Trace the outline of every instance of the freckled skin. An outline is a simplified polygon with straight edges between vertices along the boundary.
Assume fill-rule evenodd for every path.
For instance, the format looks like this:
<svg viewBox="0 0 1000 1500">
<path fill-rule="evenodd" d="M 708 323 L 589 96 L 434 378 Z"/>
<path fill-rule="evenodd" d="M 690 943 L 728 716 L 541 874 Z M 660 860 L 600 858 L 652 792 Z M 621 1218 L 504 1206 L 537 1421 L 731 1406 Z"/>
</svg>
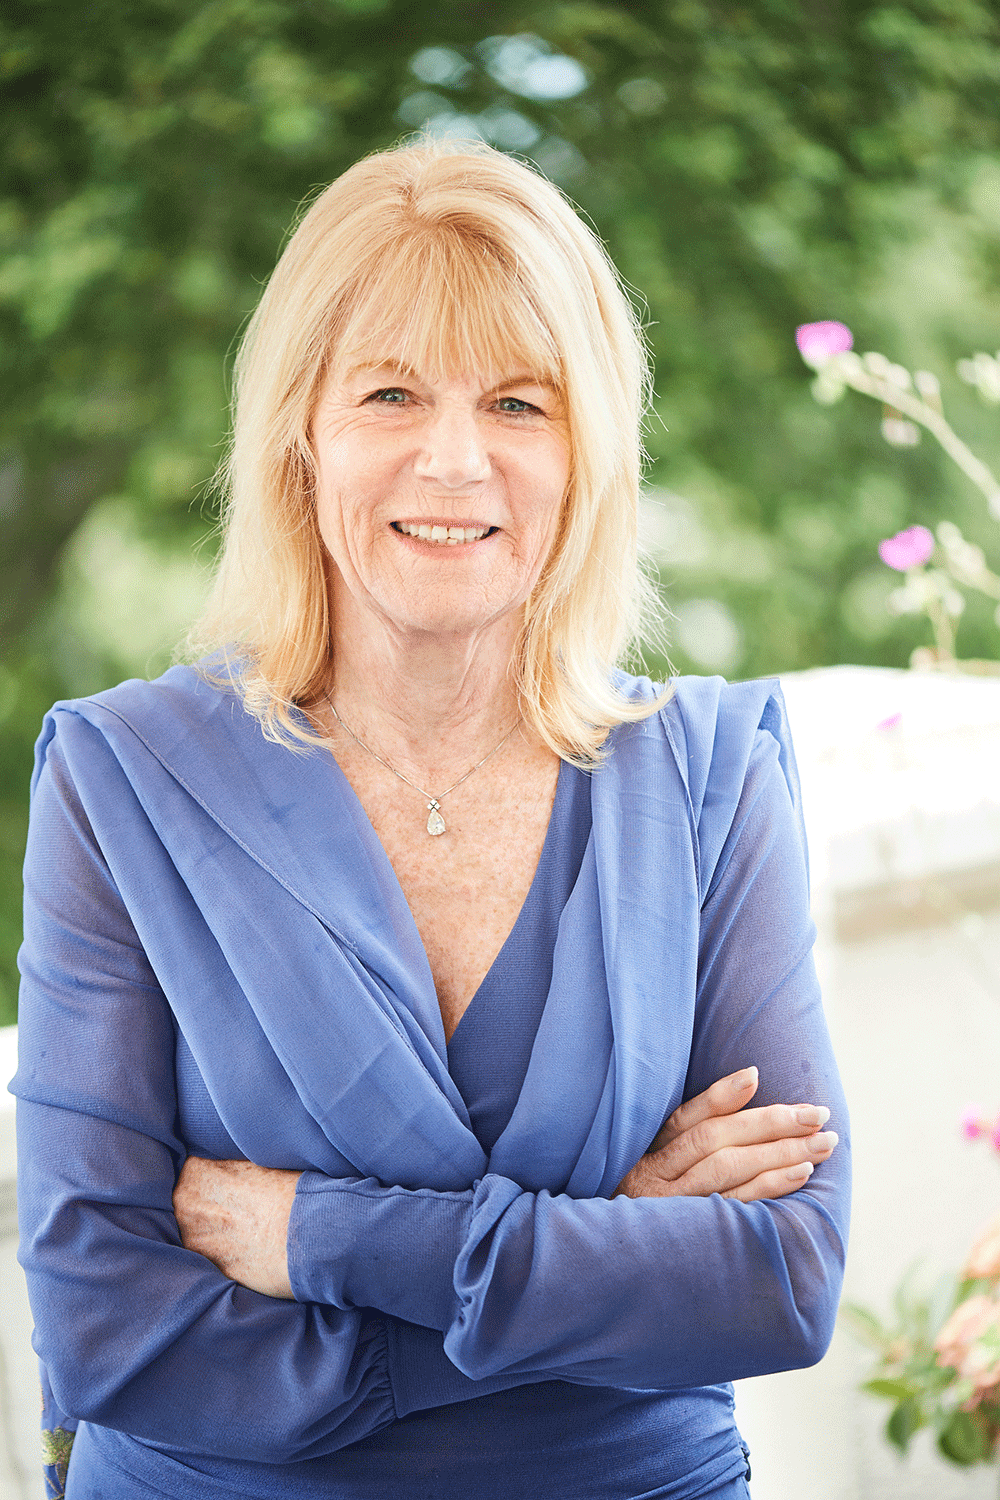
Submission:
<svg viewBox="0 0 1000 1500">
<path fill-rule="evenodd" d="M 439 1000 L 446 1036 L 450 1037 L 508 935 L 523 904 L 544 842 L 558 775 L 558 759 L 544 747 L 534 746 L 517 732 L 496 758 L 441 804 L 448 831 L 435 839 L 426 833 L 427 803 L 341 736 L 337 742 L 337 760 L 365 808 L 393 866 L 426 949 Z M 442 791 L 449 782 L 421 783 L 432 791 Z"/>
</svg>

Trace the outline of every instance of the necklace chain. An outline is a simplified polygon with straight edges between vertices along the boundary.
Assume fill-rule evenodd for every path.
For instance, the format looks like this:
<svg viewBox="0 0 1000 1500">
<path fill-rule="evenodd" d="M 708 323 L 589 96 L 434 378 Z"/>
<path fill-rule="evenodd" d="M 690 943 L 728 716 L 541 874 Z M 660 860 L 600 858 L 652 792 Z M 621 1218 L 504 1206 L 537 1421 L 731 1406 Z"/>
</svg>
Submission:
<svg viewBox="0 0 1000 1500">
<path fill-rule="evenodd" d="M 435 836 L 445 832 L 446 826 L 440 812 L 440 803 L 462 784 L 477 770 L 500 751 L 520 725 L 524 716 L 520 716 L 498 745 L 467 771 L 449 788 L 436 796 L 421 788 L 375 751 L 351 729 L 341 717 L 328 693 L 323 692 L 336 720 L 351 738 L 374 759 L 407 785 L 421 794 L 428 802 L 427 832 Z"/>
</svg>

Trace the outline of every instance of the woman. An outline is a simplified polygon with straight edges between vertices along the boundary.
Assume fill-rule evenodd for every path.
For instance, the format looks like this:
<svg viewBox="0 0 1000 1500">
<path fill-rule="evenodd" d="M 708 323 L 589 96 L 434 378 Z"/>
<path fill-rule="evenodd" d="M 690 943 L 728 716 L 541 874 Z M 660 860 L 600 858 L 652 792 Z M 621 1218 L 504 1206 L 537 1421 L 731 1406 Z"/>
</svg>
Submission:
<svg viewBox="0 0 1000 1500">
<path fill-rule="evenodd" d="M 204 663 L 55 708 L 40 739 L 28 860 L 19 1093 L 22 1242 L 45 1381 L 54 1485 L 78 1420 L 66 1496 L 509 1497 L 746 1496 L 746 1454 L 734 1422 L 730 1379 L 813 1362 L 826 1349 L 839 1290 L 846 1230 L 846 1161 L 825 1121 L 846 1119 L 816 990 L 794 769 L 777 688 L 688 678 L 663 693 L 614 669 L 643 604 L 635 541 L 645 367 L 632 310 L 598 244 L 551 185 L 497 152 L 418 145 L 363 160 L 318 198 L 289 242 L 241 351 L 225 546 L 205 631 L 225 648 Z"/>
</svg>

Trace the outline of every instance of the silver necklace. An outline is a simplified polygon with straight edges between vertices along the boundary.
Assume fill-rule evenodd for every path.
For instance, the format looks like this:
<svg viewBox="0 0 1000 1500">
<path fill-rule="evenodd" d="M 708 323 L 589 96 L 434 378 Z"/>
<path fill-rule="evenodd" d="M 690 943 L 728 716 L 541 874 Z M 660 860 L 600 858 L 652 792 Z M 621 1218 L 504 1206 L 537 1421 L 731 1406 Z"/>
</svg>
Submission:
<svg viewBox="0 0 1000 1500">
<path fill-rule="evenodd" d="M 427 800 L 428 812 L 426 827 L 428 835 L 438 836 L 446 832 L 446 825 L 440 811 L 440 803 L 483 765 L 500 751 L 523 721 L 521 715 L 498 745 L 482 759 L 474 765 L 447 790 L 435 796 L 421 788 L 368 746 L 364 741 L 349 728 L 338 712 L 328 693 L 323 693 L 337 721 L 352 739 L 373 758 L 407 785 L 416 790 Z"/>
</svg>

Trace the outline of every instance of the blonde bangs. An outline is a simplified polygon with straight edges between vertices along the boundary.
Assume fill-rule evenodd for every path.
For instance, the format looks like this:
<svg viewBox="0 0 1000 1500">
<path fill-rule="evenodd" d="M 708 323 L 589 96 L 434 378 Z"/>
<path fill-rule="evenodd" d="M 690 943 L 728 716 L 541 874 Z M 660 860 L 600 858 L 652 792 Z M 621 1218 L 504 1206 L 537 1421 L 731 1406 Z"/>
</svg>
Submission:
<svg viewBox="0 0 1000 1500">
<path fill-rule="evenodd" d="M 386 364 L 439 379 L 473 374 L 499 379 L 522 368 L 561 387 L 562 371 L 557 344 L 527 283 L 494 244 L 483 238 L 462 235 L 453 225 L 421 222 L 367 256 L 344 289 L 340 312 L 333 317 L 330 341 L 335 369 Z"/>
</svg>

